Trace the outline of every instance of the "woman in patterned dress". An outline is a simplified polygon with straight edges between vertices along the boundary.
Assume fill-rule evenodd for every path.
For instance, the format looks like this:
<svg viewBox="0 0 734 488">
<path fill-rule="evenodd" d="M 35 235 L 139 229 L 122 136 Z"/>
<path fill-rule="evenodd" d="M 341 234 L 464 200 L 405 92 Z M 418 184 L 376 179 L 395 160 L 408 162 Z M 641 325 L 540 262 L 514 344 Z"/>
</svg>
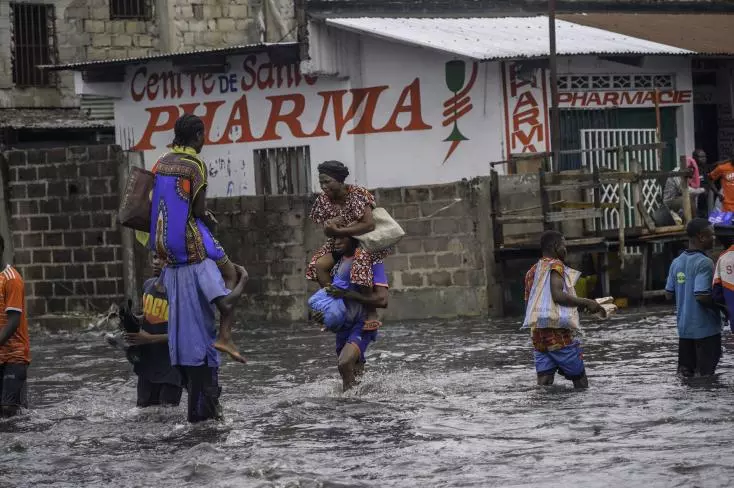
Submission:
<svg viewBox="0 0 734 488">
<path fill-rule="evenodd" d="M 334 251 L 334 238 L 343 236 L 356 237 L 374 230 L 375 226 L 372 214 L 375 204 L 374 196 L 364 187 L 344 183 L 350 171 L 344 164 L 338 161 L 326 161 L 318 166 L 320 186 L 323 192 L 316 200 L 312 208 L 310 216 L 313 221 L 324 226 L 324 233 L 328 238 L 326 243 L 316 251 L 308 266 L 306 276 L 310 280 L 317 281 L 323 287 L 331 283 L 330 272 L 336 262 Z M 360 247 L 356 252 L 351 272 L 351 282 L 369 290 L 373 287 L 372 264 L 380 262 L 390 253 L 390 249 L 374 252 L 370 252 Z M 366 309 L 367 315 L 363 331 L 375 330 L 381 326 L 374 308 Z"/>
</svg>

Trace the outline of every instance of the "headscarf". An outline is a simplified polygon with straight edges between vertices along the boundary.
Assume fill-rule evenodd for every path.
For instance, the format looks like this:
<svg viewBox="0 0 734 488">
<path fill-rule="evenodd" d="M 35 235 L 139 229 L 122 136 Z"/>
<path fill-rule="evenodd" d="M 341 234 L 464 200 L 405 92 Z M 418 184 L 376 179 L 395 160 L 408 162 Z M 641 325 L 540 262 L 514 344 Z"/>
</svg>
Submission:
<svg viewBox="0 0 734 488">
<path fill-rule="evenodd" d="M 332 178 L 341 183 L 343 183 L 349 174 L 348 168 L 342 163 L 338 161 L 330 160 L 331 161 L 326 161 L 320 164 L 317 169 L 319 174 L 324 174 Z"/>
</svg>

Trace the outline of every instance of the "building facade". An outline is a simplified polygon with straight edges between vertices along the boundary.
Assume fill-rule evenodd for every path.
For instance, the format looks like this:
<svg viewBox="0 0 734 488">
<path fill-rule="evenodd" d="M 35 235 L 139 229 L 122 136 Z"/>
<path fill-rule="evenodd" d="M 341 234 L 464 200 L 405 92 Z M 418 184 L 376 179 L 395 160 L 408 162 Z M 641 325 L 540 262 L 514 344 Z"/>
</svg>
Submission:
<svg viewBox="0 0 734 488">
<path fill-rule="evenodd" d="M 174 119 L 188 111 L 204 117 L 209 129 L 203 154 L 209 165 L 210 197 L 305 193 L 318 190 L 316 167 L 322 160 L 339 159 L 351 168 L 353 181 L 373 188 L 446 183 L 488 174 L 490 162 L 503 161 L 513 154 L 550 151 L 548 115 L 550 94 L 549 77 L 539 58 L 547 53 L 547 21 L 546 17 L 490 19 L 414 19 L 334 19 L 309 24 L 309 59 L 299 64 L 297 55 L 274 54 L 274 48 L 297 50 L 296 44 L 263 45 L 258 52 L 228 54 L 217 72 L 197 72 L 181 67 L 182 60 L 143 58 L 126 63 L 121 80 L 113 83 L 86 83 L 78 73 L 80 90 L 115 96 L 116 139 L 123 149 L 143 152 L 149 168 L 171 142 Z M 579 149 L 655 142 L 659 108 L 662 140 L 668 144 L 662 162 L 651 152 L 637 155 L 652 166 L 675 165 L 679 155 L 692 151 L 694 143 L 693 99 L 689 51 L 567 23 L 559 26 L 559 82 L 563 132 L 562 149 Z M 565 168 L 615 162 L 568 156 L 558 163 Z M 88 73 L 111 67 L 108 62 L 70 67 Z M 439 28 L 449 33 L 445 39 L 430 34 Z M 488 39 L 490 30 L 492 42 L 478 43 L 473 39 Z M 522 32 L 523 43 L 512 42 Z"/>
<path fill-rule="evenodd" d="M 194 3 L 177 0 L 104 0 L 16 1 L 0 0 L 0 131 L 6 146 L 15 147 L 29 141 L 59 143 L 66 141 L 78 143 L 99 140 L 99 132 L 113 134 L 113 111 L 111 99 L 92 95 L 77 96 L 73 73 L 42 70 L 37 67 L 79 61 L 102 60 L 137 57 L 206 48 L 213 48 L 271 40 L 279 41 L 294 37 L 294 12 L 292 2 L 281 0 L 204 0 Z"/>
</svg>

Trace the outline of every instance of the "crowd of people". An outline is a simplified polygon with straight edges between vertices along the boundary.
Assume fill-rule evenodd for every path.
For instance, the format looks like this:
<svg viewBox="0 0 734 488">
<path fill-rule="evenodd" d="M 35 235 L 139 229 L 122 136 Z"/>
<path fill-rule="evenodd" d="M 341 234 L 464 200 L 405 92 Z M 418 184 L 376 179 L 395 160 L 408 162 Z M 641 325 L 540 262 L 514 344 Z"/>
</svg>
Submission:
<svg viewBox="0 0 734 488">
<path fill-rule="evenodd" d="M 232 338 L 236 304 L 244 292 L 249 275 L 243 266 L 233 263 L 215 237 L 217 221 L 206 207 L 207 169 L 199 154 L 203 146 L 206 132 L 202 119 L 188 113 L 176 121 L 171 149 L 154 164 L 150 232 L 138 238 L 151 252 L 153 276 L 145 282 L 142 292 L 142 315 L 121 317 L 139 325 L 125 328 L 126 353 L 137 377 L 137 407 L 178 405 L 186 389 L 189 422 L 222 419 L 219 378 L 220 352 L 241 363 L 246 362 Z M 321 288 L 309 301 L 311 319 L 334 333 L 337 364 L 344 391 L 352 387 L 364 372 L 366 350 L 376 338 L 381 324 L 376 310 L 388 306 L 388 278 L 383 260 L 392 250 L 367 251 L 360 244 L 359 237 L 376 229 L 372 213 L 376 200 L 366 188 L 345 183 L 350 171 L 339 161 L 326 161 L 318 166 L 321 194 L 315 201 L 310 218 L 322 226 L 327 241 L 315 253 L 308 266 L 305 278 L 317 282 Z M 552 385 L 557 372 L 572 382 L 577 389 L 589 387 L 579 336 L 579 310 L 603 317 L 607 313 L 598 301 L 577 296 L 574 285 L 580 274 L 566 264 L 567 250 L 563 234 L 549 230 L 540 237 L 541 258 L 525 275 L 526 314 L 521 328 L 530 330 L 538 385 Z M 716 265 L 706 254 L 714 244 L 714 230 L 705 218 L 697 218 L 688 223 L 689 248 L 672 262 L 665 291 L 676 301 L 679 341 L 678 371 L 682 376 L 713 375 L 720 357 L 722 317 L 734 316 L 734 247 L 730 242 Z M 11 416 L 27 405 L 25 383 L 30 356 L 23 278 L 9 263 L 0 274 L 0 415 Z M 693 154 L 691 169 L 712 181 L 719 181 L 725 208 L 734 208 L 734 164 L 706 167 L 706 155 L 699 151 Z M 666 197 L 671 207 L 676 196 L 676 181 L 666 186 Z M 0 256 L 4 246 L 0 238 Z"/>
</svg>

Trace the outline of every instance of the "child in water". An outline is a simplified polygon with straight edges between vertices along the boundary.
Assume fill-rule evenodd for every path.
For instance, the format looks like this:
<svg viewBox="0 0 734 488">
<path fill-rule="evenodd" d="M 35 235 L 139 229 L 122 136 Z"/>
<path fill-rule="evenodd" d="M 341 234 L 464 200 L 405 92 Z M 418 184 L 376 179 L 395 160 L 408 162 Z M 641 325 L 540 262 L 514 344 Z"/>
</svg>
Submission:
<svg viewBox="0 0 734 488">
<path fill-rule="evenodd" d="M 138 379 L 137 388 L 137 406 L 142 408 L 154 405 L 178 406 L 182 395 L 182 381 L 179 372 L 170 363 L 168 347 L 168 302 L 165 289 L 158 278 L 161 270 L 160 260 L 154 252 L 152 256 L 153 277 L 147 280 L 143 287 L 143 317 L 140 331 L 125 333 L 125 341 L 132 346 L 129 350 L 131 354 L 134 350 L 134 359 L 128 354 Z"/>
<path fill-rule="evenodd" d="M 564 235 L 556 231 L 546 231 L 542 236 L 540 242 L 542 257 L 526 274 L 525 285 L 526 314 L 522 329 L 530 329 L 533 346 L 538 385 L 553 385 L 556 370 L 573 383 L 575 388 L 588 388 L 588 380 L 586 375 L 582 349 L 576 335 L 579 324 L 578 308 L 583 308 L 592 313 L 599 313 L 604 317 L 607 311 L 595 300 L 577 297 L 574 287 L 581 273 L 566 266 L 564 262 L 567 255 Z"/>
</svg>

